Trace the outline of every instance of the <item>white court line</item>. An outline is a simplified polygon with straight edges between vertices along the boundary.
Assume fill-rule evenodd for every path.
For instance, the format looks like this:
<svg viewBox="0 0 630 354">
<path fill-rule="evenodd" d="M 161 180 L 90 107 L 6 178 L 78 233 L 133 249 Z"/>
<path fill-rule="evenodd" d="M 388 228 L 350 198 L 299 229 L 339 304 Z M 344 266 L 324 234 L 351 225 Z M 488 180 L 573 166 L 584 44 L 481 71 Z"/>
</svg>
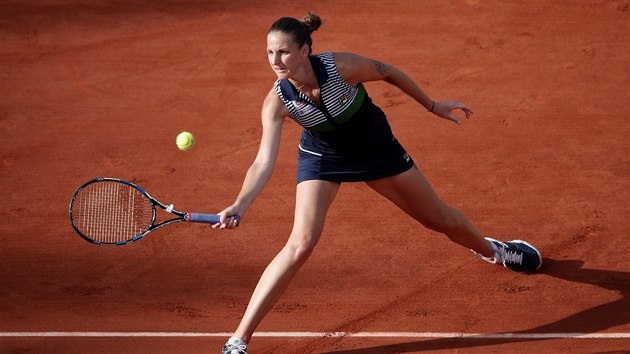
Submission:
<svg viewBox="0 0 630 354">
<path fill-rule="evenodd" d="M 630 338 L 630 333 L 466 333 L 444 332 L 255 332 L 254 337 L 276 337 L 289 338 L 324 337 L 342 338 L 354 337 L 369 338 L 451 338 L 474 339 L 611 339 Z M 0 337 L 104 337 L 109 338 L 132 337 L 229 337 L 233 333 L 223 332 L 208 333 L 196 332 L 0 332 Z"/>
</svg>

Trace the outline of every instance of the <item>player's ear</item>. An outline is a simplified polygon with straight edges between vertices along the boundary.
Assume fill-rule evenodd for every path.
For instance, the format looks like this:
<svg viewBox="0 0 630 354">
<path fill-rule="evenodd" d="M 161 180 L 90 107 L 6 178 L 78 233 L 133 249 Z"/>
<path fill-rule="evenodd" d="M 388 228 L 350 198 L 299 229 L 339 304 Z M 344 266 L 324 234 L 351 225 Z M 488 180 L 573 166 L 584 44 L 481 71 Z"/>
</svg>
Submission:
<svg viewBox="0 0 630 354">
<path fill-rule="evenodd" d="M 301 55 L 306 56 L 308 56 L 310 53 L 310 47 L 309 45 L 305 43 L 305 45 L 304 43 L 300 49 L 300 51 Z"/>
</svg>

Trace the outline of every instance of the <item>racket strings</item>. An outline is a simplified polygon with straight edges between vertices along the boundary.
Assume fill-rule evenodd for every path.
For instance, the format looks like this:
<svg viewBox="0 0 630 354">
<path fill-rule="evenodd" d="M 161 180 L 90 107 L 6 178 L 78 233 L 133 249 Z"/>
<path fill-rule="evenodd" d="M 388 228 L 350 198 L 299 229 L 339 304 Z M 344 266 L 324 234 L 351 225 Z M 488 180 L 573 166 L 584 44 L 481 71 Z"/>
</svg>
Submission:
<svg viewBox="0 0 630 354">
<path fill-rule="evenodd" d="M 128 241 L 145 232 L 153 222 L 153 208 L 148 198 L 131 186 L 113 181 L 101 181 L 86 186 L 76 195 L 72 206 L 73 222 L 83 235 L 97 242 L 110 243 L 116 243 Z"/>
</svg>

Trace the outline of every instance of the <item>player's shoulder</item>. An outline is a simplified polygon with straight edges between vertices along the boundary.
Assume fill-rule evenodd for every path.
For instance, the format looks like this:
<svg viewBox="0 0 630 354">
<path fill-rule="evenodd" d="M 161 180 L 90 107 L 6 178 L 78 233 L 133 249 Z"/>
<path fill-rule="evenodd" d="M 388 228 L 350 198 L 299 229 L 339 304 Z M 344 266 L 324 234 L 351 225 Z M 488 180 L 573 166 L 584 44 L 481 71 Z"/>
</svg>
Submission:
<svg viewBox="0 0 630 354">
<path fill-rule="evenodd" d="M 263 109 L 262 107 L 263 112 L 274 116 L 282 118 L 288 115 L 288 111 L 283 102 L 278 94 L 274 85 L 269 91 L 266 96 L 263 102 Z"/>
<path fill-rule="evenodd" d="M 281 99 L 277 92 L 276 87 L 277 84 L 274 84 L 274 88 L 273 86 L 268 92 L 263 102 L 263 107 L 267 107 L 279 105 L 283 104 Z"/>
<path fill-rule="evenodd" d="M 341 77 L 348 82 L 354 85 L 362 81 L 360 77 L 356 76 L 363 70 L 367 61 L 369 60 L 357 54 L 349 52 L 334 52 L 334 58 L 335 64 L 338 72 Z"/>
<path fill-rule="evenodd" d="M 342 66 L 346 66 L 355 64 L 357 62 L 364 58 L 355 53 L 349 52 L 332 52 L 332 55 L 337 66 L 337 67 Z"/>
</svg>

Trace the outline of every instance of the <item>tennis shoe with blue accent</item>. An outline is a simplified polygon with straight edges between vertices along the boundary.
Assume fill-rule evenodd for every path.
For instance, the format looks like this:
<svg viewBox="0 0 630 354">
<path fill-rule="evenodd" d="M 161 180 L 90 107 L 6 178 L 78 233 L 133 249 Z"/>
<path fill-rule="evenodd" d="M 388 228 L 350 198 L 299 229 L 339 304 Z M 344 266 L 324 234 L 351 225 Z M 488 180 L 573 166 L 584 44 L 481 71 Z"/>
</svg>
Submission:
<svg viewBox="0 0 630 354">
<path fill-rule="evenodd" d="M 542 257 L 539 251 L 534 246 L 527 242 L 522 240 L 516 240 L 505 242 L 486 237 L 485 239 L 491 242 L 494 252 L 494 257 L 485 257 L 473 251 L 479 257 L 488 262 L 498 264 L 502 264 L 507 268 L 515 271 L 528 272 L 533 272 L 540 268 L 542 264 Z"/>
<path fill-rule="evenodd" d="M 222 350 L 222 354 L 247 354 L 247 345 L 244 341 L 239 338 L 230 338 L 225 344 Z"/>
</svg>

